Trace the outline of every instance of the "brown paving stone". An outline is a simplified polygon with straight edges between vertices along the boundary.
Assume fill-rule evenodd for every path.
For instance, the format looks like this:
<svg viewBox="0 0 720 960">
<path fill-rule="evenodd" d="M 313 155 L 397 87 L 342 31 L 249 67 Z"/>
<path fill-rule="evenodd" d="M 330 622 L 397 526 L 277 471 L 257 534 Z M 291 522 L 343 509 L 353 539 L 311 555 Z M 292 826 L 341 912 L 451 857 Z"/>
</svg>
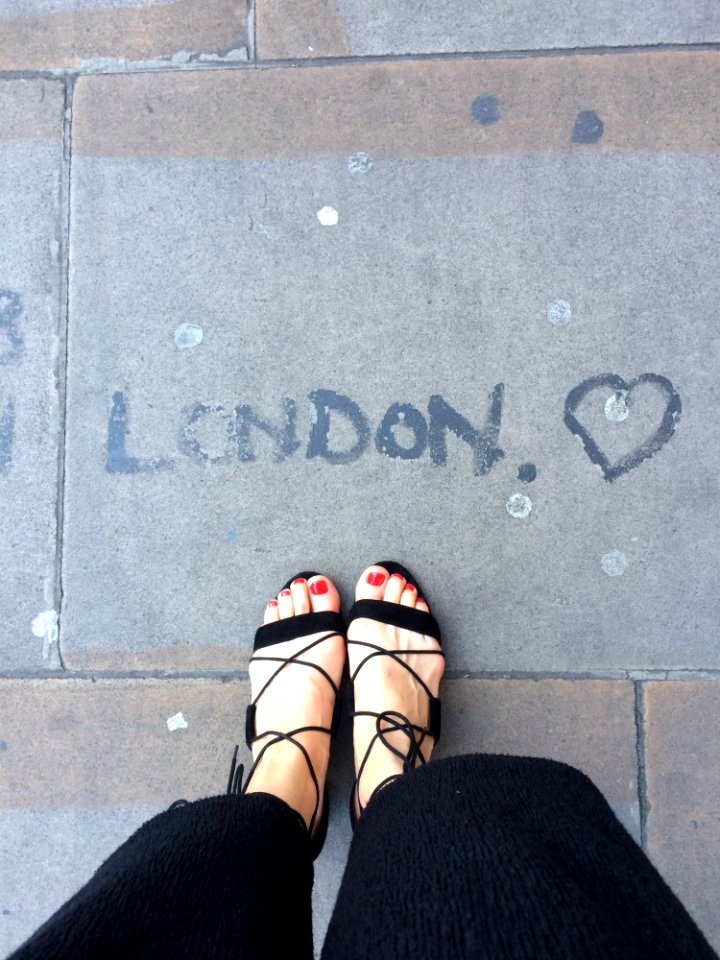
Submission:
<svg viewBox="0 0 720 960">
<path fill-rule="evenodd" d="M 62 81 L 42 80 L 38 79 L 26 80 L 17 79 L 0 83 L 0 140 L 26 140 L 61 139 L 63 134 L 63 121 L 64 101 Z"/>
<path fill-rule="evenodd" d="M 0 739 L 8 745 L 0 755 L 0 809 L 54 806 L 90 806 L 168 803 L 180 796 L 192 798 L 222 791 L 233 744 L 243 735 L 244 710 L 249 693 L 247 681 L 181 680 L 68 680 L 0 681 Z M 445 731 L 437 755 L 482 751 L 552 757 L 580 767 L 593 779 L 617 809 L 637 804 L 632 683 L 621 681 L 575 681 L 451 680 L 444 685 Z M 182 711 L 188 728 L 168 731 L 167 720 Z"/>
<path fill-rule="evenodd" d="M 256 5 L 257 57 L 264 59 L 292 59 L 320 57 L 343 57 L 352 53 L 346 28 L 338 10 L 335 0 L 269 0 Z"/>
<path fill-rule="evenodd" d="M 111 7 L 99 2 L 94 8 L 51 12 L 22 17 L 0 17 L 0 70 L 36 69 L 80 66 L 86 61 L 102 58 L 122 59 L 132 61 L 169 57 L 180 51 L 195 53 L 224 53 L 245 46 L 247 42 L 247 0 L 178 0 L 173 3 L 157 3 L 145 6 Z"/>
<path fill-rule="evenodd" d="M 178 798 L 192 799 L 224 792 L 233 745 L 243 740 L 245 708 L 249 692 L 247 683 L 190 680 L 160 681 L 25 680 L 0 682 L 0 739 L 8 745 L 0 754 L 0 809 L 168 804 Z M 181 711 L 188 725 L 186 729 L 168 730 L 167 720 Z"/>
<path fill-rule="evenodd" d="M 709 681 L 666 681 L 649 683 L 645 686 L 646 764 L 649 808 L 648 821 L 648 850 L 653 860 L 710 940 L 716 950 L 720 949 L 720 763 L 720 683 Z"/>
<path fill-rule="evenodd" d="M 628 827 L 639 825 L 633 683 L 627 681 L 583 680 L 482 680 L 460 679 L 446 682 L 443 691 L 443 736 L 438 746 L 437 756 L 477 752 L 500 753 L 548 758 L 563 761 L 580 769 L 592 779 Z"/>
<path fill-rule="evenodd" d="M 81 155 L 123 157 L 218 157 L 251 158 L 346 155 L 361 149 L 378 158 L 455 157 L 521 153 L 651 151 L 714 154 L 720 150 L 720 115 L 715 107 L 720 90 L 720 52 L 704 51 L 449 62 L 439 61 L 358 64 L 329 67 L 245 69 L 226 71 L 191 71 L 84 77 L 78 81 L 74 104 L 74 149 Z M 597 143 L 572 143 L 577 114 L 594 110 L 605 126 Z M 471 118 L 473 100 L 487 92 L 499 99 L 502 119 L 485 127 Z"/>
</svg>

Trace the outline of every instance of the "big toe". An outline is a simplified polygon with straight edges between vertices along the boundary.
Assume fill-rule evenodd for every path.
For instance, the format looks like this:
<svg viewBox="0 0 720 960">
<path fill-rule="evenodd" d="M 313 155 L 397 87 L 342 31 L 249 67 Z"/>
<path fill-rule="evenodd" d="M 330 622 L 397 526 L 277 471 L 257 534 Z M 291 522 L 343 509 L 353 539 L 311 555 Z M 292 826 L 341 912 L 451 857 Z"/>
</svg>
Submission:
<svg viewBox="0 0 720 960">
<path fill-rule="evenodd" d="M 340 612 L 340 598 L 336 587 L 328 577 L 322 575 L 318 575 L 311 578 L 307 581 L 309 590 L 309 596 L 312 612 L 320 612 L 327 611 Z"/>
<path fill-rule="evenodd" d="M 383 567 L 379 565 L 372 565 L 364 570 L 360 577 L 356 586 L 356 591 L 355 595 L 357 600 L 369 599 L 382 600 L 385 596 L 385 591 L 389 578 L 389 572 Z"/>
</svg>

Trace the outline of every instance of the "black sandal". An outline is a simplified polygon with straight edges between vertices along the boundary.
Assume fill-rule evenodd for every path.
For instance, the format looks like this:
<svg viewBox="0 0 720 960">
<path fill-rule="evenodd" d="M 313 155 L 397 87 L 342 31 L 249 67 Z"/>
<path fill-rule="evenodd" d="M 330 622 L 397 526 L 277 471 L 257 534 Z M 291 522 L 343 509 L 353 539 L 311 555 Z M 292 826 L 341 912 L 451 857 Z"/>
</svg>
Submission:
<svg viewBox="0 0 720 960">
<path fill-rule="evenodd" d="M 317 664 L 299 658 L 314 646 L 336 636 L 345 637 L 345 627 L 341 614 L 329 610 L 298 615 L 260 626 L 256 631 L 251 661 L 256 660 L 273 661 L 280 664 L 247 708 L 245 736 L 248 749 L 255 742 L 269 735 L 273 737 L 263 747 L 254 762 L 243 785 L 244 766 L 237 764 L 238 745 L 234 749 L 227 789 L 228 794 L 244 794 L 261 759 L 268 748 L 283 740 L 294 743 L 301 751 L 307 762 L 316 792 L 316 804 L 307 832 L 310 839 L 312 858 L 316 859 L 322 848 L 326 837 L 329 814 L 329 798 L 326 784 L 323 797 L 323 814 L 313 835 L 321 798 L 318 781 L 307 750 L 295 737 L 299 733 L 312 731 L 327 733 L 333 738 L 339 729 L 341 714 L 341 705 L 338 688 L 329 674 Z M 328 680 L 336 696 L 331 728 L 312 726 L 301 727 L 286 733 L 272 730 L 257 733 L 255 719 L 257 702 L 281 670 L 292 662 L 316 669 Z M 255 656 L 255 652 L 280 643 L 321 632 L 326 631 L 321 637 L 317 638 L 288 658 L 272 656 Z M 292 578 L 280 589 L 287 590 L 295 579 L 308 579 L 319 575 L 312 571 L 303 571 Z"/>
<path fill-rule="evenodd" d="M 354 710 L 354 693 L 351 717 L 372 716 L 376 718 L 376 732 L 372 738 L 358 770 L 350 796 L 350 818 L 353 829 L 358 818 L 355 812 L 355 799 L 361 814 L 379 790 L 393 780 L 415 768 L 417 758 L 422 765 L 427 762 L 420 748 L 428 735 L 438 743 L 441 731 L 441 703 L 439 698 L 434 697 L 427 685 L 403 660 L 402 656 L 407 653 L 431 654 L 445 657 L 444 651 L 422 650 L 393 651 L 369 642 L 346 639 L 347 645 L 354 644 L 371 648 L 374 652 L 364 659 L 350 677 L 351 685 L 366 662 L 376 656 L 390 656 L 412 674 L 428 695 L 430 703 L 428 728 L 419 727 L 398 711 L 386 711 L 382 713 Z M 381 600 L 363 599 L 355 602 L 348 613 L 347 630 L 354 619 L 367 618 L 432 637 L 441 642 L 441 633 L 438 623 L 430 613 Z M 364 808 L 360 802 L 359 793 L 359 780 L 376 740 L 380 740 L 391 752 L 403 760 L 403 773 L 390 776 L 377 785 Z M 398 573 L 417 588 L 419 596 L 425 596 L 413 574 L 400 564 L 390 561 L 384 561 L 376 564 L 385 568 L 390 575 Z M 401 731 L 408 737 L 409 744 L 407 752 L 403 753 L 386 741 L 385 734 Z"/>
</svg>

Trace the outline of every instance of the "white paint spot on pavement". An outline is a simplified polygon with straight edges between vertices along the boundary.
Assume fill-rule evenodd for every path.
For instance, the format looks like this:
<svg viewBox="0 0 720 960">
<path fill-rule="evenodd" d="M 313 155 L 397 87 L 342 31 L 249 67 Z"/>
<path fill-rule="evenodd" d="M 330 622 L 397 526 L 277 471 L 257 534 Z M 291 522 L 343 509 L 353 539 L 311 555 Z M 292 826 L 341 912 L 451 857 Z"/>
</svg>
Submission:
<svg viewBox="0 0 720 960">
<path fill-rule="evenodd" d="M 623 575 L 627 566 L 627 558 L 620 550 L 612 550 L 602 556 L 601 560 L 601 564 L 604 571 L 608 576 L 619 576 Z"/>
<path fill-rule="evenodd" d="M 339 219 L 338 211 L 333 208 L 334 207 L 326 206 L 317 212 L 317 217 L 320 223 L 324 226 L 333 226 L 337 224 Z"/>
<path fill-rule="evenodd" d="M 565 300 L 558 299 L 551 302 L 547 308 L 547 318 L 554 326 L 566 326 L 571 322 L 572 316 L 572 312 L 571 305 Z"/>
<path fill-rule="evenodd" d="M 532 502 L 529 497 L 522 494 L 515 494 L 509 498 L 506 504 L 507 513 L 516 518 L 526 518 L 530 513 L 532 509 Z"/>
<path fill-rule="evenodd" d="M 178 712 L 178 713 L 167 719 L 167 726 L 169 731 L 174 731 L 178 729 L 184 729 L 188 728 L 188 724 L 183 715 L 182 712 Z"/>
<path fill-rule="evenodd" d="M 348 157 L 348 170 L 351 175 L 362 175 L 367 174 L 373 165 L 373 160 L 367 153 L 361 152 L 357 152 Z"/>
<path fill-rule="evenodd" d="M 621 422 L 627 419 L 629 411 L 626 401 L 627 391 L 623 390 L 619 390 L 611 395 L 606 402 L 605 407 L 605 415 L 608 421 L 613 422 Z"/>
<path fill-rule="evenodd" d="M 35 636 L 43 640 L 43 650 L 42 652 L 43 660 L 49 660 L 52 648 L 57 644 L 58 636 L 58 613 L 54 609 L 40 612 L 33 620 L 31 626 L 32 631 Z"/>
<path fill-rule="evenodd" d="M 183 323 L 176 329 L 175 336 L 175 342 L 179 349 L 184 349 L 191 348 L 200 344 L 203 339 L 203 331 L 201 327 L 197 325 L 188 323 Z"/>
</svg>

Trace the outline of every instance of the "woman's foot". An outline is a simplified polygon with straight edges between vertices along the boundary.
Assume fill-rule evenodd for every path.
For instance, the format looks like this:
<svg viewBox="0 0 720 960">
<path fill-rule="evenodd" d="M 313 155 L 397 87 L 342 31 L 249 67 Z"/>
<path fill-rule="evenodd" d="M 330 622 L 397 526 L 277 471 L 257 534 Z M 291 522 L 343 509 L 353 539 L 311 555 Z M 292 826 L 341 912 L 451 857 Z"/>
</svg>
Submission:
<svg viewBox="0 0 720 960">
<path fill-rule="evenodd" d="M 351 678 L 361 668 L 354 682 L 354 710 L 385 714 L 392 712 L 400 714 L 417 727 L 428 729 L 430 725 L 428 694 L 408 670 L 390 656 L 372 655 L 375 651 L 352 641 L 362 641 L 393 651 L 441 651 L 440 644 L 435 638 L 366 618 L 352 620 L 348 630 L 348 659 Z M 386 779 L 403 773 L 403 760 L 394 754 L 377 738 L 371 743 L 377 732 L 377 718 L 370 716 L 356 716 L 354 720 L 354 750 L 356 777 L 360 773 L 355 799 L 355 814 L 359 815 L 376 788 Z M 398 574 L 391 575 L 383 566 L 373 565 L 363 572 L 356 587 L 356 599 L 383 600 L 429 613 L 429 607 L 423 598 L 418 597 L 416 587 Z M 418 675 L 436 698 L 444 668 L 444 656 L 413 652 L 402 654 L 401 660 Z M 408 734 L 400 730 L 392 731 L 392 721 L 382 721 L 383 739 L 405 756 L 411 746 Z M 434 743 L 434 739 L 415 730 L 414 735 L 425 762 L 429 759 Z M 416 766 L 423 762 L 418 755 L 415 760 Z M 359 767 L 370 750 L 361 772 Z"/>
<path fill-rule="evenodd" d="M 260 697 L 259 693 L 281 664 L 252 659 L 249 668 L 253 703 L 258 696 L 254 726 L 259 734 L 265 731 L 289 732 L 307 726 L 331 727 L 336 694 L 327 679 L 315 668 L 294 662 L 284 665 Z M 324 786 L 329 756 L 330 737 L 328 733 L 312 731 L 292 735 L 307 751 L 315 773 L 320 791 L 319 802 L 307 761 L 299 747 L 288 741 L 280 741 L 268 747 L 248 783 L 246 793 L 260 792 L 273 794 L 283 800 L 301 815 L 309 829 L 316 808 L 315 825 L 321 821 Z M 336 588 L 326 576 L 314 576 L 308 581 L 299 578 L 266 605 L 263 623 L 267 624 L 305 613 L 327 611 L 340 612 L 340 601 Z M 298 659 L 316 664 L 331 676 L 337 688 L 340 684 L 345 658 L 345 644 L 342 635 L 334 635 L 307 650 Z M 323 631 L 260 649 L 256 655 L 287 659 L 330 631 Z M 257 740 L 252 746 L 253 759 L 257 758 L 264 745 L 274 738 L 270 735 Z"/>
</svg>

